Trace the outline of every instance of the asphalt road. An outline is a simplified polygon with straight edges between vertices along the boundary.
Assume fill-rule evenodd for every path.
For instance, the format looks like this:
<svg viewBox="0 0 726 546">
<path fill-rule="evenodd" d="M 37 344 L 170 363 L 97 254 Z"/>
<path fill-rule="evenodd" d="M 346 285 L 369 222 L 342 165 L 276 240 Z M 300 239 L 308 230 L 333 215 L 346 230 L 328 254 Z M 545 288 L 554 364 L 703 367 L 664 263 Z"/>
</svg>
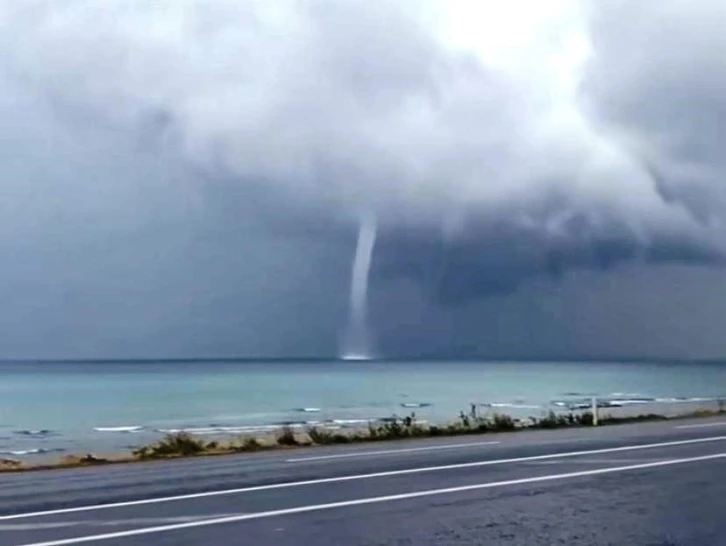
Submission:
<svg viewBox="0 0 726 546">
<path fill-rule="evenodd" d="M 213 545 L 307 545 L 324 546 L 455 545 L 726 546 L 726 418 L 569 430 L 531 432 L 286 451 L 262 454 L 7 475 L 0 476 L 0 546 L 60 546 L 66 544 L 100 544 L 112 546 Z"/>
</svg>

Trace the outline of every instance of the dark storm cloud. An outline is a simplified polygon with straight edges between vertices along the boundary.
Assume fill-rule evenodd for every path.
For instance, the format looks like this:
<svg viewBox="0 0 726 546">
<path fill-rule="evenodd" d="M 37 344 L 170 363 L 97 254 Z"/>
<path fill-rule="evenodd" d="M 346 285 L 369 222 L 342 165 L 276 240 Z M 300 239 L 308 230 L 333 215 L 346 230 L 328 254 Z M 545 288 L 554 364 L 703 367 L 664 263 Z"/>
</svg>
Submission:
<svg viewBox="0 0 726 546">
<path fill-rule="evenodd" d="M 336 257 L 339 241 L 321 241 L 310 232 L 323 230 L 307 215 L 305 226 L 294 233 L 282 216 L 287 210 L 271 207 L 269 194 L 242 190 L 217 174 L 195 168 L 169 151 L 143 144 L 137 132 L 72 116 L 71 112 L 27 94 L 23 96 L 6 89 L 1 94 L 4 106 L 0 213 L 0 253 L 3 265 L 0 271 L 0 355 L 4 357 L 152 357 L 218 355 L 330 354 L 337 344 L 337 324 L 345 299 L 349 256 Z M 299 328 L 300 311 L 317 316 L 306 328 Z M 303 213 L 294 208 L 293 222 Z M 320 283 L 321 271 L 330 278 Z M 153 134 L 147 141 L 159 144 Z"/>
<path fill-rule="evenodd" d="M 466 237 L 447 241 L 435 234 L 429 239 L 391 234 L 381 240 L 378 248 L 376 275 L 384 279 L 401 275 L 421 282 L 423 290 L 443 303 L 462 304 L 478 297 L 511 292 L 523 281 L 533 277 L 542 276 L 558 280 L 570 270 L 579 269 L 605 271 L 632 261 L 647 265 L 680 264 L 704 265 L 718 267 L 723 265 L 723 254 L 717 246 L 706 246 L 696 239 L 660 237 L 653 245 L 644 244 L 632 233 L 615 226 L 599 231 L 583 217 L 571 217 L 558 238 L 549 237 L 537 230 L 514 229 L 510 224 L 481 221 L 468 226 Z"/>
</svg>

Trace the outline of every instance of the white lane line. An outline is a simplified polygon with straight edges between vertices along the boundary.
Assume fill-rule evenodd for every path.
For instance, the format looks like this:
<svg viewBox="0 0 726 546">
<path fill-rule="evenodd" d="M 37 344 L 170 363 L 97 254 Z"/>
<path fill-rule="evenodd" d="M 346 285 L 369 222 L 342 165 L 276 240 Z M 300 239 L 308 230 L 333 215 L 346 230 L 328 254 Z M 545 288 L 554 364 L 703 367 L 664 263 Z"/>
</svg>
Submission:
<svg viewBox="0 0 726 546">
<path fill-rule="evenodd" d="M 61 522 L 0 524 L 0 531 L 6 532 L 37 531 L 78 526 L 96 526 L 100 527 L 109 526 L 122 526 L 182 523 L 196 521 L 202 521 L 208 519 L 216 519 L 242 515 L 239 513 L 228 513 L 226 514 L 212 514 L 193 516 L 161 517 L 153 518 L 135 518 L 112 520 L 59 521 Z"/>
<path fill-rule="evenodd" d="M 699 424 L 683 425 L 675 426 L 674 429 L 687 429 L 706 428 L 713 427 L 726 426 L 726 422 L 717 422 L 715 423 L 707 423 Z"/>
<path fill-rule="evenodd" d="M 654 458 L 646 459 L 641 458 L 633 459 L 612 459 L 603 458 L 599 459 L 587 459 L 571 461 L 573 460 L 558 460 L 536 461 L 526 464 L 533 465 L 558 465 L 562 464 L 575 465 L 598 464 L 602 465 L 609 464 L 631 464 L 662 461 L 667 459 L 662 458 L 652 459 Z"/>
<path fill-rule="evenodd" d="M 144 535 L 237 522 L 340 508 L 388 502 L 501 487 L 559 480 L 654 468 L 726 458 L 726 453 L 715 454 L 688 458 L 676 459 L 625 466 L 525 478 L 504 481 L 483 483 L 441 489 L 437 489 L 336 502 L 238 515 L 199 521 L 145 528 L 42 542 L 25 544 L 19 546 L 66 546 L 90 542 Z"/>
<path fill-rule="evenodd" d="M 47 523 L 25 524 L 10 524 L 0 525 L 0 531 L 39 531 L 53 529 L 57 529 L 76 526 L 78 522 L 74 522 L 53 522 Z"/>
<path fill-rule="evenodd" d="M 415 448 L 411 448 L 388 450 L 373 450 L 330 455 L 303 457 L 287 459 L 286 462 L 293 463 L 346 458 L 365 457 L 384 455 L 391 455 L 430 451 L 469 448 L 494 445 L 501 444 L 497 441 L 490 441 L 486 442 L 465 443 L 457 444 L 451 444 L 440 446 L 434 446 Z"/>
<path fill-rule="evenodd" d="M 721 441 L 726 440 L 726 436 L 704 438 L 598 449 L 501 459 L 427 467 L 423 467 L 363 474 L 314 479 L 295 482 L 288 482 L 240 488 L 147 499 L 76 507 L 0 516 L 0 521 L 109 509 L 220 496 L 287 488 L 396 476 L 438 471 L 472 468 L 515 463 L 602 454 L 672 447 Z"/>
</svg>

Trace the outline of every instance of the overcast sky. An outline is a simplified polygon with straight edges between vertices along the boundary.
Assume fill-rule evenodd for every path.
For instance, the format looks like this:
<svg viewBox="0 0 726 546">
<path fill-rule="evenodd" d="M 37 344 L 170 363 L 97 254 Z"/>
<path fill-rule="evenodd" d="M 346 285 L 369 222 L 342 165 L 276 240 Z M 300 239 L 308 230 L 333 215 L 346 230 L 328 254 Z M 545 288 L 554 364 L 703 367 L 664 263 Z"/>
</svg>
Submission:
<svg viewBox="0 0 726 546">
<path fill-rule="evenodd" d="M 378 222 L 368 299 L 370 325 L 378 355 L 447 353 L 544 357 L 605 356 L 716 357 L 726 355 L 726 179 L 726 4 L 721 0 L 387 0 L 244 0 L 237 2 L 104 0 L 0 0 L 0 357 L 89 357 L 308 356 L 337 354 L 348 319 L 350 278 L 360 214 L 373 214 Z"/>
</svg>

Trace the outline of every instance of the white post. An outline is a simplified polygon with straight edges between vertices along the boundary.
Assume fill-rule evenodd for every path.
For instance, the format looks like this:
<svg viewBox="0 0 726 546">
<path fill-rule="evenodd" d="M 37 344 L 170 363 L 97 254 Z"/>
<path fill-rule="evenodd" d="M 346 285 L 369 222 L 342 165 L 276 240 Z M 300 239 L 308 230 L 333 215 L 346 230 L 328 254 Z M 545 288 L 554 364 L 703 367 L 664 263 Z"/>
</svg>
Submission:
<svg viewBox="0 0 726 546">
<path fill-rule="evenodd" d="M 598 424 L 598 418 L 597 401 L 596 397 L 592 397 L 592 408 L 593 422 L 593 426 L 597 426 Z"/>
</svg>

